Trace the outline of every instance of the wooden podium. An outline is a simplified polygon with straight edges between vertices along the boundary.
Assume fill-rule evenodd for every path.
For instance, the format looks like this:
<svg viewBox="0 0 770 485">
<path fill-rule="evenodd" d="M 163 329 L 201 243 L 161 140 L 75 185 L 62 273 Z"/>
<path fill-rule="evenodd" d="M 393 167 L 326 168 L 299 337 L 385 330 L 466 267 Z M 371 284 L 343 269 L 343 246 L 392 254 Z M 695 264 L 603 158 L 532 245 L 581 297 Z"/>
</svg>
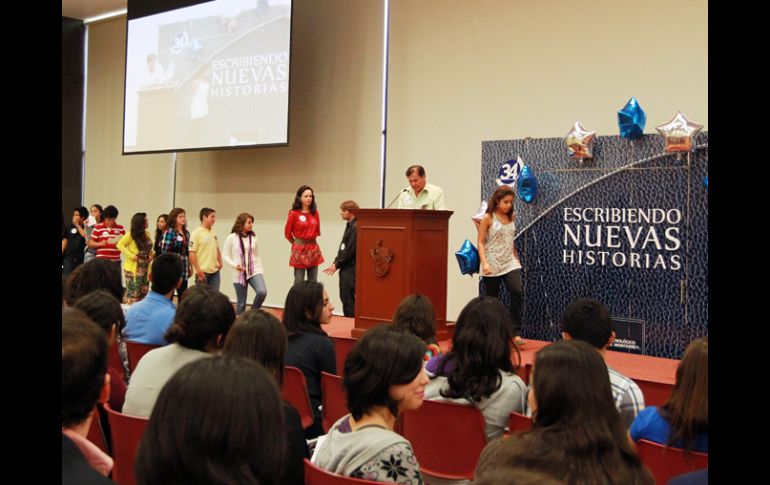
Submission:
<svg viewBox="0 0 770 485">
<path fill-rule="evenodd" d="M 448 233 L 448 221 L 453 211 L 401 209 L 360 209 L 355 212 L 357 220 L 355 325 L 351 337 L 358 338 L 370 328 L 383 323 L 390 323 L 394 313 L 403 298 L 411 293 L 421 293 L 427 296 L 434 305 L 437 321 L 437 339 L 442 340 L 451 337 L 446 325 Z"/>
</svg>

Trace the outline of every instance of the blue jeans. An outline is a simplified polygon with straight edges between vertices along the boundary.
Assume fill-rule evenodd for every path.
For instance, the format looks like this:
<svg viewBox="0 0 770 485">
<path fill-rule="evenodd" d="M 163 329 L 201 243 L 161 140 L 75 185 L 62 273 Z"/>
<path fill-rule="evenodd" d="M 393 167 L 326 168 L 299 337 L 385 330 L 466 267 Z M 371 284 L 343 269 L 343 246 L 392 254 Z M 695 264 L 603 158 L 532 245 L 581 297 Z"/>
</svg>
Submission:
<svg viewBox="0 0 770 485">
<path fill-rule="evenodd" d="M 236 310 L 236 315 L 241 314 L 245 309 L 246 301 L 247 297 L 248 285 L 251 285 L 255 292 L 255 296 L 251 308 L 256 309 L 260 308 L 266 297 L 267 291 L 264 280 L 263 274 L 256 274 L 247 280 L 247 284 L 243 285 L 239 283 L 233 283 L 235 290 L 237 299 Z"/>
<path fill-rule="evenodd" d="M 219 292 L 221 279 L 220 275 L 220 271 L 216 271 L 215 273 L 204 273 L 205 279 L 205 284 L 218 291 Z M 196 280 L 196 284 L 203 283 Z"/>
</svg>

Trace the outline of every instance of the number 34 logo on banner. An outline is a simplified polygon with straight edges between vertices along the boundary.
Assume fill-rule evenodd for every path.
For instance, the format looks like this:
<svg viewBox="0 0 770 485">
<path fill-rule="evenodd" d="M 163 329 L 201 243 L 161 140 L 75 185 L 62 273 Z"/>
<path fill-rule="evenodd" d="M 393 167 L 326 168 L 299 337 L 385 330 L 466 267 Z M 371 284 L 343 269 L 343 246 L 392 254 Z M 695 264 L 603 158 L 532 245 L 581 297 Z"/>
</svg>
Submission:
<svg viewBox="0 0 770 485">
<path fill-rule="evenodd" d="M 498 177 L 495 179 L 498 186 L 508 185 L 509 186 L 514 187 L 524 165 L 523 161 L 520 156 L 515 160 L 509 160 L 502 164 L 498 170 Z"/>
</svg>

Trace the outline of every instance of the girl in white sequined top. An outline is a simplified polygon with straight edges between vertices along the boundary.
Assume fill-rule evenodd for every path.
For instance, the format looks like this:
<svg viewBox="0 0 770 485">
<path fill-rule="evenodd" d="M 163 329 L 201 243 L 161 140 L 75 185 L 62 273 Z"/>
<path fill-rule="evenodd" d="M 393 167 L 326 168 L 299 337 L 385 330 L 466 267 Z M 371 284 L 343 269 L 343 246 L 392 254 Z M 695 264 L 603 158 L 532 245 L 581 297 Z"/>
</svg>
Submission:
<svg viewBox="0 0 770 485">
<path fill-rule="evenodd" d="M 511 329 L 516 344 L 522 346 L 524 342 L 521 337 L 521 303 L 522 299 L 521 266 L 514 242 L 515 228 L 513 206 L 515 191 L 509 186 L 501 186 L 493 194 L 489 200 L 487 210 L 479 224 L 478 245 L 482 274 L 487 295 L 500 298 L 500 281 L 504 279 L 510 293 L 510 304 L 509 309 Z"/>
</svg>

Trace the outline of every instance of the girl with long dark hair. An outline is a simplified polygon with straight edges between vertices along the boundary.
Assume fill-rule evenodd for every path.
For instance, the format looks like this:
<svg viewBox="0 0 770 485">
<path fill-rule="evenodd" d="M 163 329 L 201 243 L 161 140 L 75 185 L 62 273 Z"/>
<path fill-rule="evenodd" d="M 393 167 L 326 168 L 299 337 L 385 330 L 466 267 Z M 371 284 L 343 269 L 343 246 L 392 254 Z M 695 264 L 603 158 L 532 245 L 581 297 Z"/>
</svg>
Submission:
<svg viewBox="0 0 770 485">
<path fill-rule="evenodd" d="M 555 342 L 538 351 L 530 378 L 529 402 L 534 423 L 530 431 L 512 433 L 508 439 L 491 441 L 481 453 L 474 478 L 480 478 L 487 472 L 507 465 L 546 473 L 572 485 L 614 484 L 623 485 L 654 485 L 654 479 L 633 449 L 613 400 L 606 364 L 600 354 L 588 343 L 576 340 Z"/>
<path fill-rule="evenodd" d="M 189 262 L 189 250 L 190 234 L 186 226 L 186 213 L 184 209 L 180 208 L 174 208 L 169 214 L 168 228 L 164 232 L 161 247 L 162 253 L 170 252 L 178 254 L 182 260 L 182 284 L 177 290 L 177 295 L 180 299 L 187 288 L 188 284 L 188 279 L 192 274 L 192 267 Z"/>
<path fill-rule="evenodd" d="M 487 295 L 499 298 L 501 281 L 504 279 L 510 293 L 510 306 L 509 310 L 511 331 L 516 345 L 521 345 L 525 342 L 521 339 L 521 305 L 522 297 L 521 266 L 514 242 L 515 230 L 515 216 L 513 208 L 515 193 L 512 188 L 505 186 L 500 186 L 489 199 L 487 210 L 480 223 L 477 241 L 481 266 L 481 271 Z"/>
<path fill-rule="evenodd" d="M 693 451 L 708 453 L 708 338 L 698 338 L 690 343 L 676 370 L 676 383 L 670 397 L 660 408 L 653 406 L 647 407 L 638 414 L 632 424 L 629 432 L 633 441 L 644 439 L 666 445 L 684 449 L 688 452 Z"/>
<path fill-rule="evenodd" d="M 288 335 L 288 344 L 286 358 L 286 365 L 299 368 L 305 376 L 308 393 L 314 413 L 314 424 L 305 431 L 306 438 L 311 439 L 323 434 L 320 407 L 322 403 L 321 382 L 321 371 L 337 374 L 335 348 L 321 325 L 330 323 L 333 307 L 322 284 L 314 281 L 301 281 L 293 286 L 288 292 L 284 306 L 283 323 Z"/>
<path fill-rule="evenodd" d="M 512 411 L 525 413 L 526 385 L 520 377 L 515 374 L 520 360 L 518 349 L 511 344 L 510 328 L 507 324 L 507 313 L 501 302 L 495 298 L 485 296 L 472 299 L 460 313 L 452 340 L 452 350 L 429 361 L 425 367 L 432 379 L 426 391 L 426 399 L 447 400 L 476 407 L 484 414 L 486 438 L 491 439 L 502 434 Z M 511 360 L 512 349 L 516 358 L 517 366 Z"/>
<path fill-rule="evenodd" d="M 169 214 L 161 214 L 156 221 L 156 226 L 154 244 L 153 249 L 155 254 L 158 255 L 162 254 L 161 247 L 164 232 L 168 226 Z"/>
<path fill-rule="evenodd" d="M 233 281 L 237 299 L 236 310 L 236 315 L 240 315 L 245 309 L 249 284 L 255 290 L 255 296 L 250 309 L 259 309 L 266 298 L 267 292 L 263 275 L 263 267 L 257 244 L 257 237 L 253 230 L 254 218 L 250 213 L 242 213 L 237 216 L 230 235 L 226 238 L 222 252 L 222 260 L 235 270 Z"/>
<path fill-rule="evenodd" d="M 320 215 L 317 209 L 313 190 L 310 186 L 302 185 L 297 191 L 292 207 L 288 215 L 285 227 L 285 237 L 292 244 L 289 265 L 294 268 L 294 282 L 304 281 L 306 273 L 309 281 L 317 281 L 318 266 L 325 261 L 316 240 L 320 235 Z"/>
<path fill-rule="evenodd" d="M 149 281 L 148 276 L 150 260 L 154 257 L 152 240 L 147 230 L 148 224 L 146 213 L 141 212 L 133 215 L 131 222 L 130 232 L 126 233 L 118 242 L 116 246 L 125 256 L 123 267 L 126 285 L 124 303 L 131 304 L 141 300 L 146 296 L 149 290 Z"/>
</svg>

